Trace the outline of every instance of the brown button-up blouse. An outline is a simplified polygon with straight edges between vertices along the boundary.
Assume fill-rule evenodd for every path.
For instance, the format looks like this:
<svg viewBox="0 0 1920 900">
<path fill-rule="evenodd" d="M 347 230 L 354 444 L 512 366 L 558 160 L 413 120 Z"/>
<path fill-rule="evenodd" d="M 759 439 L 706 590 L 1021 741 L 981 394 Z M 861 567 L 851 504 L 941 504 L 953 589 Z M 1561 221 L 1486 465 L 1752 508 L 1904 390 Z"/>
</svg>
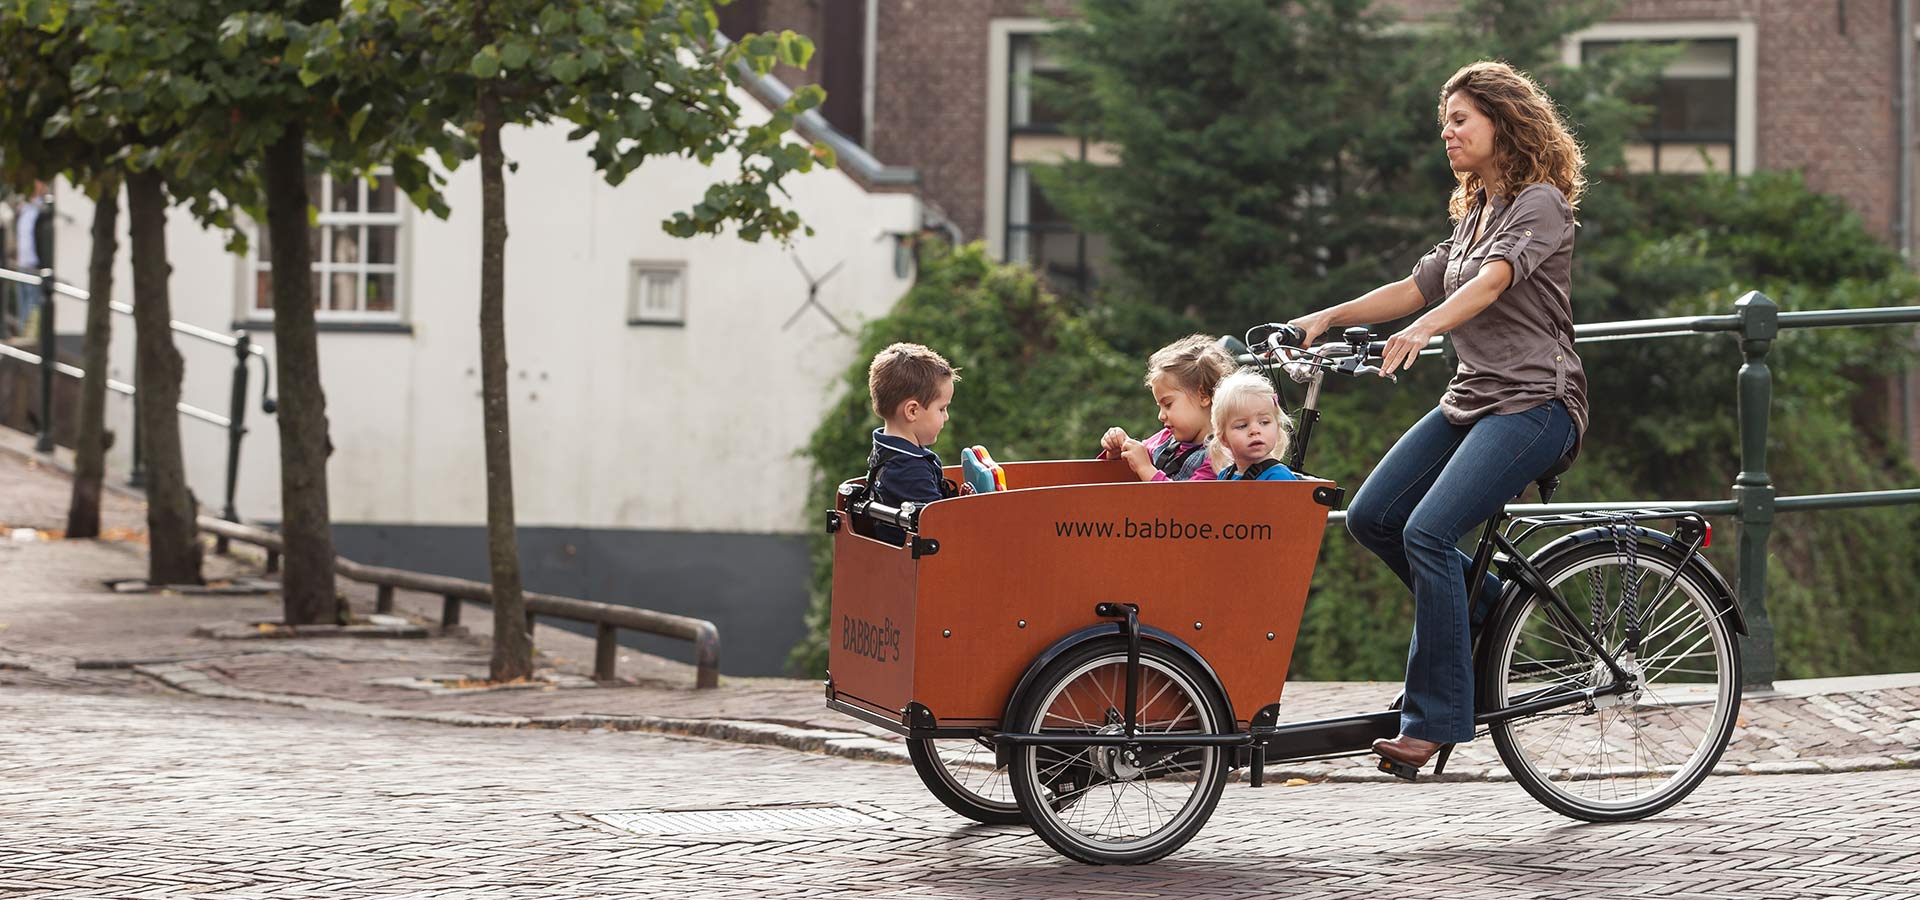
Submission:
<svg viewBox="0 0 1920 900">
<path fill-rule="evenodd" d="M 1494 302 L 1450 334 L 1459 361 L 1440 406 L 1450 423 L 1466 425 L 1485 415 L 1519 413 L 1559 398 L 1570 412 L 1577 433 L 1583 437 L 1588 423 L 1587 381 L 1575 348 L 1569 290 L 1575 225 L 1571 208 L 1559 190 L 1545 183 L 1526 186 L 1510 200 L 1481 193 L 1449 239 L 1438 244 L 1417 263 L 1411 274 L 1428 307 L 1440 303 L 1473 278 L 1491 260 L 1506 260 L 1512 268 L 1512 283 Z M 1579 437 L 1565 458 L 1568 462 L 1580 451 Z M 1486 215 L 1488 224 L 1477 242 L 1472 239 Z"/>
</svg>

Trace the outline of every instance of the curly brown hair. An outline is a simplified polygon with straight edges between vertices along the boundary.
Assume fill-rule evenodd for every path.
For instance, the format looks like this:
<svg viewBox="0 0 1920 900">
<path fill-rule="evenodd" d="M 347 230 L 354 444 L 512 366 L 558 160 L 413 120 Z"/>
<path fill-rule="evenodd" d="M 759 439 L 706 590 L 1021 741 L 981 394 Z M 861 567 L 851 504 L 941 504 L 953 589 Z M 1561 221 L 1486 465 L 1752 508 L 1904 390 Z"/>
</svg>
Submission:
<svg viewBox="0 0 1920 900">
<path fill-rule="evenodd" d="M 1464 92 L 1478 110 L 1493 122 L 1495 138 L 1495 160 L 1504 190 L 1516 193 L 1520 187 L 1543 182 L 1558 188 L 1575 210 L 1586 186 L 1583 153 L 1552 101 L 1531 77 L 1503 62 L 1481 61 L 1464 66 L 1448 79 L 1439 98 L 1439 116 L 1444 129 L 1447 100 L 1457 92 Z M 1450 218 L 1457 223 L 1467 215 L 1478 191 L 1485 187 L 1476 173 L 1456 173 L 1458 182 L 1449 200 Z"/>
</svg>

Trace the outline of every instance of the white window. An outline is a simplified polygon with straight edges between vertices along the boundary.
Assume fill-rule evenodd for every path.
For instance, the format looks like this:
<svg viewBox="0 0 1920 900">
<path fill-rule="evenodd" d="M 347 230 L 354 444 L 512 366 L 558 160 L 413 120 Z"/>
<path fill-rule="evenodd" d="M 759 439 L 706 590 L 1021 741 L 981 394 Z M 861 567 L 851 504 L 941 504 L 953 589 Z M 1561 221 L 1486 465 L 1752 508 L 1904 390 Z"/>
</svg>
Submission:
<svg viewBox="0 0 1920 900">
<path fill-rule="evenodd" d="M 389 175 L 382 170 L 368 179 L 337 180 L 329 175 L 311 176 L 308 181 L 309 198 L 319 208 L 316 225 L 310 230 L 311 278 L 317 321 L 394 322 L 401 319 L 401 236 L 404 212 L 399 208 L 396 189 Z M 258 227 L 253 242 L 252 287 L 247 318 L 271 319 L 273 277 L 268 229 Z"/>
<path fill-rule="evenodd" d="M 686 283 L 684 263 L 668 263 L 635 261 L 630 264 L 628 311 L 628 325 L 684 325 L 686 314 Z"/>
<path fill-rule="evenodd" d="M 1627 169 L 1633 172 L 1696 173 L 1710 170 L 1743 174 L 1753 171 L 1756 150 L 1755 27 L 1751 22 L 1674 22 L 1666 23 L 1608 23 L 1576 33 L 1568 39 L 1564 57 L 1571 64 L 1583 63 L 1627 43 L 1683 44 L 1648 94 L 1635 99 L 1652 111 L 1625 148 Z"/>
<path fill-rule="evenodd" d="M 1064 133 L 1065 111 L 1048 106 L 1046 93 L 1035 91 L 1035 82 L 1061 77 L 1061 66 L 1047 54 L 1039 39 L 1051 25 L 1044 20 L 1011 19 L 992 22 L 989 67 L 989 143 L 986 224 L 990 248 L 1004 261 L 1028 263 L 1057 290 L 1084 291 L 1096 285 L 1107 268 L 1107 242 L 1105 237 L 1078 232 L 1048 200 L 1032 175 L 1032 167 L 1069 159 L 1110 165 L 1117 158 L 1110 148 Z"/>
</svg>

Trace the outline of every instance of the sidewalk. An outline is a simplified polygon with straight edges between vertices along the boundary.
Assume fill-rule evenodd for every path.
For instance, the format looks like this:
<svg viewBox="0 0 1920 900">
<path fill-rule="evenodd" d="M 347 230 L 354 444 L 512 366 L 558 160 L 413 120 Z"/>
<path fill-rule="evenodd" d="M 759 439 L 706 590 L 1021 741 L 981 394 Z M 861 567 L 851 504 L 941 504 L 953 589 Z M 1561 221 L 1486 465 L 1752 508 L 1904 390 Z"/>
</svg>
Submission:
<svg viewBox="0 0 1920 900">
<path fill-rule="evenodd" d="M 491 610 L 471 603 L 461 616 L 470 628 L 443 635 L 436 627 L 440 598 L 400 593 L 395 610 L 430 628 L 426 638 L 305 638 L 234 640 L 195 636 L 196 627 L 227 621 L 265 621 L 279 618 L 278 595 L 116 594 L 105 582 L 145 576 L 144 511 L 137 496 L 109 490 L 103 503 L 103 526 L 121 541 L 12 540 L 16 530 L 56 531 L 63 527 L 70 482 L 59 466 L 31 455 L 29 438 L 0 428 L 0 684 L 52 683 L 99 691 L 157 684 L 211 698 L 274 703 L 335 712 L 470 726 L 600 728 L 679 733 L 852 757 L 905 761 L 904 746 L 887 732 L 825 710 L 819 681 L 725 677 L 717 690 L 695 691 L 692 666 L 625 649 L 619 661 L 620 683 L 592 683 L 593 639 L 542 624 L 535 636 L 541 685 L 465 690 L 445 683 L 486 678 Z M 1920 765 L 1920 673 L 1782 683 L 1774 693 L 1748 697 L 1721 772 L 1767 774 L 1881 769 Z M 1283 718 L 1300 720 L 1386 707 L 1397 684 L 1301 682 L 1287 686 Z M 1385 778 L 1365 757 L 1288 765 L 1271 777 L 1354 780 Z M 1478 741 L 1457 751 L 1448 779 L 1506 778 L 1490 741 Z M 258 559 L 209 556 L 205 573 L 210 580 L 258 576 Z M 342 580 L 339 587 L 358 613 L 374 609 L 373 588 Z"/>
</svg>

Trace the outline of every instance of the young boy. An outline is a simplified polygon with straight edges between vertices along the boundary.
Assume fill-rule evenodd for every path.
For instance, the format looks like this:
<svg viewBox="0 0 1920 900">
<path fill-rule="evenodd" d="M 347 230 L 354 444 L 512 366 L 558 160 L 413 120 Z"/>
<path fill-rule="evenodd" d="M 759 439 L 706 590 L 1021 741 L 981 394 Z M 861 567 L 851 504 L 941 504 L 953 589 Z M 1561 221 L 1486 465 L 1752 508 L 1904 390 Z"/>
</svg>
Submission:
<svg viewBox="0 0 1920 900">
<path fill-rule="evenodd" d="M 869 389 L 875 411 L 885 424 L 874 431 L 869 467 L 872 472 L 871 495 L 881 504 L 898 507 L 902 502 L 929 503 L 948 495 L 938 455 L 927 448 L 935 442 L 948 419 L 948 411 L 959 375 L 946 359 L 921 344 L 895 343 L 877 354 L 869 367 Z M 891 525 L 875 525 L 875 538 L 904 545 L 905 534 Z"/>
</svg>

